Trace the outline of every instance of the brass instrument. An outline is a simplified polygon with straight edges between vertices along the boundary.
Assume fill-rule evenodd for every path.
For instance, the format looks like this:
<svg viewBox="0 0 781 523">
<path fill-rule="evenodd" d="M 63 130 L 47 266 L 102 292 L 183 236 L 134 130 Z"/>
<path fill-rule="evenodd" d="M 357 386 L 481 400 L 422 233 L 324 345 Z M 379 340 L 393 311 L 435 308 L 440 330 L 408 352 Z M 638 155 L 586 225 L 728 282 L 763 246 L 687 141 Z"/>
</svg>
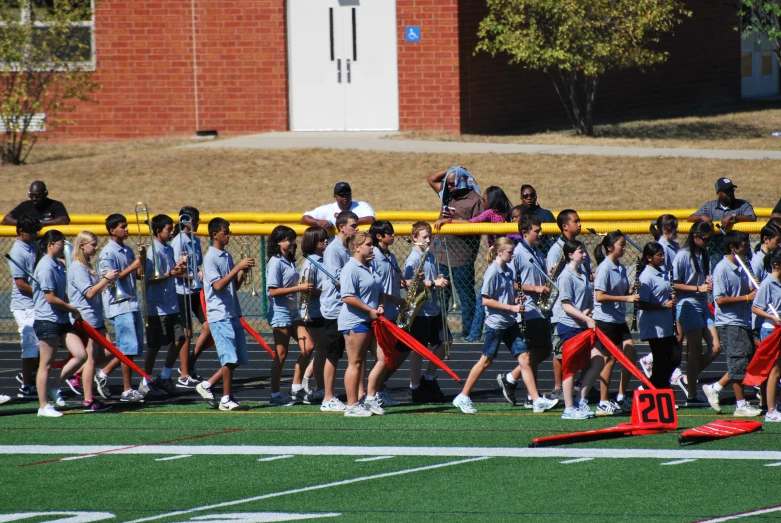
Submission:
<svg viewBox="0 0 781 523">
<path fill-rule="evenodd" d="M 178 236 L 182 252 L 186 259 L 186 263 L 182 285 L 184 289 L 183 302 L 184 308 L 185 326 L 190 326 L 191 318 L 193 314 L 193 306 L 192 302 L 193 294 L 193 282 L 198 280 L 198 259 L 195 250 L 194 232 L 192 229 L 192 216 L 185 213 L 179 216 L 179 234 Z M 189 237 L 184 231 L 184 227 L 190 227 Z M 189 332 L 191 328 L 185 330 Z M 186 243 L 184 238 L 187 238 Z"/>
<path fill-rule="evenodd" d="M 438 288 L 441 321 L 443 332 L 443 342 L 445 345 L 445 349 L 444 360 L 450 360 L 450 345 L 451 341 L 449 337 L 449 330 L 447 320 L 448 309 L 449 309 L 446 299 L 445 289 L 441 288 Z M 435 259 L 438 261 L 439 255 L 436 242 L 433 242 Z M 444 278 L 444 275 L 440 273 L 437 277 Z"/>
<path fill-rule="evenodd" d="M 151 251 L 151 255 L 153 263 L 153 275 L 149 279 L 149 281 L 156 281 L 164 278 L 164 274 L 161 270 L 159 262 L 156 254 L 155 239 L 152 231 L 150 213 L 147 204 L 143 202 L 138 202 L 135 207 L 135 212 L 139 236 L 139 248 L 144 245 L 141 241 L 141 224 L 140 213 L 146 213 L 146 219 L 142 221 L 149 227 L 149 235 L 150 241 L 149 246 Z"/>
<path fill-rule="evenodd" d="M 446 237 L 442 235 L 442 240 L 445 252 L 446 258 L 446 263 L 448 268 L 450 287 L 451 285 L 451 293 L 453 301 L 452 307 L 449 309 L 454 312 L 459 311 L 459 306 L 457 294 L 452 269 Z"/>
<path fill-rule="evenodd" d="M 135 207 L 135 212 L 138 231 L 138 239 L 137 243 L 138 247 L 139 268 L 138 273 L 141 284 L 141 305 L 144 321 L 144 329 L 148 328 L 147 288 L 146 273 L 146 262 L 147 248 L 142 239 L 141 228 L 142 219 L 141 218 L 141 213 L 146 213 L 146 220 L 143 222 L 149 225 L 150 238 L 152 236 L 151 229 L 151 221 L 147 204 L 143 202 L 138 202 Z M 152 249 L 154 249 L 154 240 L 152 237 Z"/>
<path fill-rule="evenodd" d="M 404 330 L 409 330 L 420 308 L 425 301 L 431 298 L 431 294 L 428 288 L 424 287 L 423 291 L 419 293 L 418 288 L 421 280 L 418 276 L 423 267 L 428 255 L 429 249 L 427 245 L 419 242 L 411 242 L 413 245 L 418 246 L 423 250 L 420 262 L 413 273 L 413 277 L 407 289 L 407 294 L 403 305 L 399 308 L 399 312 L 396 321 L 397 326 Z"/>
<path fill-rule="evenodd" d="M 673 271 L 671 268 L 668 274 L 669 285 L 670 291 L 670 299 L 677 302 L 677 293 L 674 286 L 673 275 Z M 678 334 L 677 327 L 677 313 L 676 306 L 672 306 L 672 310 L 673 332 L 677 339 Z"/>
<path fill-rule="evenodd" d="M 132 299 L 132 296 L 130 295 L 122 288 L 121 283 L 118 279 L 116 279 L 109 282 L 106 290 L 111 293 L 115 303 L 120 303 Z M 98 260 L 98 272 L 101 277 L 105 277 L 105 273 L 115 270 L 107 256 Z"/>
<path fill-rule="evenodd" d="M 562 252 L 558 258 L 552 274 L 547 279 L 546 286 L 548 290 L 548 294 L 547 297 L 541 296 L 537 303 L 537 307 L 544 313 L 550 313 L 559 296 L 559 289 L 553 284 L 557 279 L 566 265 L 566 261 L 562 249 Z"/>
<path fill-rule="evenodd" d="M 299 292 L 299 310 L 303 309 L 302 321 L 307 322 L 311 319 L 310 316 L 311 292 Z M 305 268 L 301 273 L 299 281 L 299 285 L 305 285 L 312 282 L 312 270 L 309 268 Z"/>
<path fill-rule="evenodd" d="M 254 297 L 259 296 L 256 290 L 254 277 L 253 270 L 250 266 L 246 273 L 246 276 L 251 289 L 250 297 Z M 243 247 L 240 253 L 240 259 L 244 259 L 250 252 L 249 241 L 247 236 L 243 236 L 242 239 Z M 246 256 L 244 250 L 245 248 L 247 251 Z"/>
</svg>

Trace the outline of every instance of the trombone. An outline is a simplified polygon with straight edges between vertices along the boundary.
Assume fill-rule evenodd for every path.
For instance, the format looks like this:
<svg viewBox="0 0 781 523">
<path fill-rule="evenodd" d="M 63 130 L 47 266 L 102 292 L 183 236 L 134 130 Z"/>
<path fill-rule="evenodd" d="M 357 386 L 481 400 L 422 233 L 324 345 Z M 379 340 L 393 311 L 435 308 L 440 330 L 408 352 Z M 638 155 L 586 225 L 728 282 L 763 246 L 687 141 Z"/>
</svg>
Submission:
<svg viewBox="0 0 781 523">
<path fill-rule="evenodd" d="M 121 283 L 117 277 L 117 279 L 110 281 L 106 290 L 112 295 L 115 303 L 121 303 L 129 300 L 133 297 L 122 288 Z M 98 260 L 98 272 L 103 278 L 107 272 L 115 270 L 110 260 L 106 255 Z"/>
<path fill-rule="evenodd" d="M 257 290 L 256 292 L 255 282 L 253 274 L 253 269 L 249 268 L 246 275 L 249 283 L 251 287 L 251 297 L 257 297 L 258 295 Z M 242 239 L 243 247 L 240 253 L 240 259 L 244 259 L 250 252 L 249 242 L 247 236 L 243 236 Z M 246 249 L 246 255 L 244 249 Z"/>
<path fill-rule="evenodd" d="M 186 263 L 184 277 L 182 281 L 182 285 L 184 289 L 185 326 L 185 330 L 192 330 L 187 328 L 192 320 L 193 310 L 192 300 L 193 288 L 193 283 L 197 278 L 198 259 L 195 250 L 194 240 L 192 228 L 192 217 L 188 214 L 182 214 L 179 218 L 179 237 L 181 252 L 186 256 Z M 187 236 L 183 229 L 190 225 L 190 236 Z M 186 243 L 183 237 L 187 237 L 188 241 Z"/>
<path fill-rule="evenodd" d="M 443 288 L 438 288 L 440 311 L 443 333 L 443 342 L 445 345 L 445 351 L 444 360 L 450 360 L 450 347 L 451 343 L 447 317 L 449 307 L 445 299 L 446 295 Z M 437 259 L 437 264 L 439 267 L 438 258 L 437 242 L 433 242 L 435 258 Z M 445 277 L 440 272 L 439 277 Z M 452 279 L 448 283 L 452 285 Z M 451 269 L 450 274 L 452 278 L 452 271 Z"/>
<path fill-rule="evenodd" d="M 135 207 L 135 211 L 139 237 L 138 247 L 146 247 L 141 241 L 141 224 L 140 213 L 146 213 L 146 219 L 142 221 L 148 226 L 149 232 L 151 255 L 153 263 L 153 276 L 149 278 L 149 281 L 156 281 L 163 278 L 163 273 L 160 268 L 160 264 L 156 255 L 155 239 L 152 231 L 150 213 L 147 204 L 143 202 L 138 202 Z"/>
<path fill-rule="evenodd" d="M 446 236 L 442 236 L 442 242 L 444 247 L 446 258 L 446 262 L 448 270 L 449 276 L 449 280 L 453 302 L 452 307 L 449 309 L 454 312 L 458 311 L 460 307 L 459 306 L 456 288 L 455 285 L 449 253 Z"/>
</svg>

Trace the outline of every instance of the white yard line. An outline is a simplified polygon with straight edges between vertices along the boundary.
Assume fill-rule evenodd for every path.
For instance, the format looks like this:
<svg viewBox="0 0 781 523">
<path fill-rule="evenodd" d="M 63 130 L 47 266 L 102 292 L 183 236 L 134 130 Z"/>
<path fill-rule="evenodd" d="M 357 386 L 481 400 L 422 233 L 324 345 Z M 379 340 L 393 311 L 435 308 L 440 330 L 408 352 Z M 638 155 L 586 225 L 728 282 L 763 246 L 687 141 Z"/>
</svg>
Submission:
<svg viewBox="0 0 781 523">
<path fill-rule="evenodd" d="M 162 514 L 155 516 L 133 520 L 125 523 L 139 523 L 203 511 L 233 506 L 256 501 L 328 488 L 337 486 L 341 486 L 365 481 L 401 475 L 417 472 L 453 466 L 488 459 L 488 457 L 478 457 L 425 466 L 384 473 L 365 476 L 323 484 L 277 492 L 231 501 L 221 503 L 198 507 L 182 511 L 176 511 Z"/>
<path fill-rule="evenodd" d="M 774 467 L 781 466 L 781 462 L 776 462 L 778 463 L 773 463 L 765 464 L 766 467 Z"/>
<path fill-rule="evenodd" d="M 696 459 L 683 459 L 679 460 L 662 463 L 659 465 L 675 465 L 687 463 L 696 461 Z"/>
<path fill-rule="evenodd" d="M 158 458 L 154 460 L 156 461 L 166 461 L 179 459 L 192 457 L 192 454 L 180 454 L 182 455 L 177 455 L 166 457 Z"/>
<path fill-rule="evenodd" d="M 560 464 L 569 464 L 582 462 L 594 460 L 594 458 L 585 457 L 583 458 L 579 458 L 562 461 L 561 460 Z"/>
<path fill-rule="evenodd" d="M 714 519 L 701 520 L 697 523 L 718 523 L 740 519 L 748 517 L 776 512 L 781 511 L 781 506 L 774 506 L 776 507 L 771 507 L 748 512 L 741 513 L 728 516 L 713 518 Z"/>
<path fill-rule="evenodd" d="M 294 455 L 290 454 L 285 454 L 287 455 L 272 456 L 258 459 L 257 461 L 263 462 L 291 458 L 295 457 Z"/>
<path fill-rule="evenodd" d="M 357 462 L 368 462 L 380 460 L 389 459 L 394 457 L 396 457 L 391 455 L 388 455 L 384 456 L 377 456 L 364 458 L 360 458 L 355 460 Z"/>
</svg>

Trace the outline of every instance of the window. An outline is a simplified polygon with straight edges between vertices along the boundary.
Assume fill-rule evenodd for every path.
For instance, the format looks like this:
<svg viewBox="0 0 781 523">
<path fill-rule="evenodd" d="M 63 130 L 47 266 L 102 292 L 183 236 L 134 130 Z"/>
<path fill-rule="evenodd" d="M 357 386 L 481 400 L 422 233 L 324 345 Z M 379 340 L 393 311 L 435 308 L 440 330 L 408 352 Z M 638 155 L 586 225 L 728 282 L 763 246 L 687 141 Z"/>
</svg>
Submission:
<svg viewBox="0 0 781 523">
<path fill-rule="evenodd" d="M 753 57 L 753 53 L 749 52 L 742 52 L 742 78 L 751 78 L 753 74 L 753 69 L 752 65 Z"/>
<path fill-rule="evenodd" d="M 773 73 L 773 68 L 772 51 L 764 50 L 761 57 L 762 59 L 762 76 L 771 76 Z"/>
</svg>

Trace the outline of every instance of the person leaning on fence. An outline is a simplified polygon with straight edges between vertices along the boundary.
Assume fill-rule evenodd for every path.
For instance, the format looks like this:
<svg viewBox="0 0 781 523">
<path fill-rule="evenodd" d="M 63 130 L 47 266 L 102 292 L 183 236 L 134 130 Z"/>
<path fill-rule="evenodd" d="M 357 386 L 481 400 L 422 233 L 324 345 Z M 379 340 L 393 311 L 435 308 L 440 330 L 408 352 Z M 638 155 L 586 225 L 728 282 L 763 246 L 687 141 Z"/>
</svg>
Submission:
<svg viewBox="0 0 781 523">
<path fill-rule="evenodd" d="M 448 274 L 447 262 L 451 267 L 456 291 L 461 305 L 462 335 L 466 341 L 476 341 L 480 338 L 471 337 L 473 332 L 479 332 L 482 328 L 482 319 L 476 321 L 475 315 L 477 296 L 475 289 L 475 274 L 474 265 L 480 245 L 480 235 L 443 236 L 442 241 L 447 242 L 437 247 L 441 274 Z M 483 212 L 483 202 L 478 185 L 474 178 L 464 167 L 455 167 L 430 174 L 427 178 L 428 185 L 438 194 L 441 201 L 440 216 L 433 226 L 437 232 L 443 224 L 453 219 L 470 220 Z M 446 296 L 449 302 L 449 292 Z"/>
<path fill-rule="evenodd" d="M 20 217 L 24 214 L 30 214 L 42 222 L 44 226 L 61 225 L 66 225 L 70 223 L 70 218 L 65 207 L 61 202 L 54 200 L 48 198 L 48 193 L 45 183 L 41 181 L 34 181 L 30 186 L 28 194 L 29 200 L 21 203 L 4 216 L 2 221 L 2 225 L 16 225 Z"/>
<path fill-rule="evenodd" d="M 563 253 L 564 242 L 574 240 L 581 232 L 581 223 L 578 213 L 572 209 L 565 209 L 559 213 L 556 222 L 562 234 L 551 247 L 546 257 L 546 269 L 550 276 L 561 260 L 566 264 L 566 258 Z M 561 299 L 559 296 L 551 311 L 552 317 L 552 333 L 554 384 L 554 389 L 551 396 L 563 400 L 563 395 L 561 361 L 561 340 L 558 334 L 557 325 L 558 319 L 561 315 Z M 586 252 L 584 262 L 578 266 L 578 270 L 591 280 L 591 262 L 588 252 Z"/>
<path fill-rule="evenodd" d="M 204 290 L 207 317 L 220 361 L 221 366 L 211 378 L 198 384 L 195 389 L 210 405 L 216 406 L 222 411 L 247 410 L 248 406 L 238 403 L 232 396 L 232 379 L 235 368 L 248 363 L 248 357 L 245 333 L 240 320 L 241 312 L 237 293 L 245 279 L 248 270 L 255 265 L 254 258 L 247 257 L 235 264 L 231 255 L 225 248 L 229 243 L 231 234 L 229 221 L 215 216 L 207 225 L 212 244 L 204 258 L 203 264 Z M 213 387 L 221 380 L 223 384 L 223 395 L 218 405 L 214 401 Z"/>
<path fill-rule="evenodd" d="M 729 231 L 736 222 L 755 222 L 757 218 L 752 205 L 747 201 L 735 197 L 735 189 L 738 187 L 728 178 L 719 178 L 715 184 L 715 188 L 718 198 L 707 202 L 700 207 L 696 212 L 689 216 L 688 221 L 691 222 L 706 221 L 711 222 L 720 222 L 725 231 Z"/>
<path fill-rule="evenodd" d="M 17 394 L 17 398 L 28 399 L 37 398 L 37 391 L 34 382 L 35 372 L 38 366 L 39 352 L 39 341 L 34 330 L 34 310 L 32 282 L 30 278 L 35 269 L 36 259 L 36 242 L 41 227 L 40 220 L 30 214 L 22 214 L 16 224 L 17 237 L 8 255 L 17 263 L 8 262 L 13 283 L 11 297 L 11 310 L 18 327 L 21 338 L 21 365 L 22 371 L 16 378 L 21 384 Z"/>
<path fill-rule="evenodd" d="M 335 220 L 341 212 L 348 211 L 353 212 L 358 218 L 358 225 L 372 224 L 375 220 L 375 212 L 370 205 L 365 202 L 352 200 L 352 194 L 350 185 L 345 182 L 338 182 L 334 188 L 334 203 L 322 205 L 313 210 L 305 212 L 300 221 L 301 224 L 312 226 L 317 225 L 327 230 L 335 225 Z"/>
<path fill-rule="evenodd" d="M 739 256 L 744 257 L 749 251 L 749 239 L 747 234 L 739 231 L 730 231 L 724 239 L 725 255 L 715 268 L 713 278 L 713 293 L 716 306 L 715 322 L 718 335 L 727 357 L 727 373 L 712 385 L 703 384 L 703 391 L 711 406 L 717 412 L 721 412 L 719 396 L 724 387 L 732 383 L 737 402 L 734 417 L 753 417 L 761 414 L 761 409 L 751 406 L 745 399 L 742 381 L 745 377 L 747 367 L 753 357 L 755 350 L 751 328 L 751 317 L 752 303 L 757 292 L 751 286 L 747 275 L 742 269 L 735 258 Z"/>
<path fill-rule="evenodd" d="M 769 252 L 765 260 L 765 264 L 768 275 L 761 283 L 752 307 L 752 311 L 761 320 L 760 340 L 764 340 L 768 336 L 781 324 L 781 320 L 776 314 L 781 308 L 781 248 L 777 248 Z M 777 408 L 776 402 L 779 378 L 781 377 L 781 359 L 777 358 L 771 369 L 766 382 L 766 392 L 764 396 L 767 407 L 765 422 L 781 422 L 781 413 Z"/>
</svg>

